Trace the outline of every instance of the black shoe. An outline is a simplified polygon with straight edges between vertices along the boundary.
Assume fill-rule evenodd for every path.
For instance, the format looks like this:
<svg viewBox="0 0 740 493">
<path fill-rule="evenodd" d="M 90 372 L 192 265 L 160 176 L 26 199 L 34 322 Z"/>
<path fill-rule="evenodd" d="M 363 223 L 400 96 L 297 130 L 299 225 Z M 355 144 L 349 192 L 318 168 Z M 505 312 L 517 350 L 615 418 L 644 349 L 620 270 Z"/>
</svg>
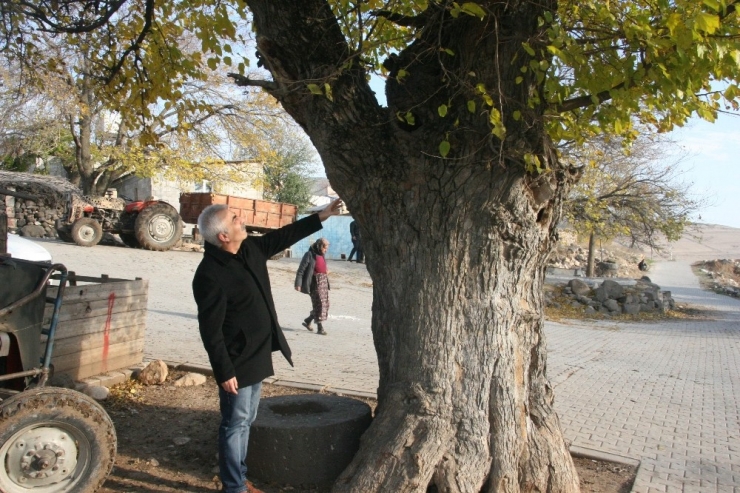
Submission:
<svg viewBox="0 0 740 493">
<path fill-rule="evenodd" d="M 310 324 L 311 323 L 304 320 L 302 323 L 302 327 L 303 325 L 307 330 L 312 331 L 313 331 L 313 329 Z"/>
<path fill-rule="evenodd" d="M 327 335 L 327 332 L 322 328 L 320 328 L 317 332 L 318 335 Z"/>
</svg>

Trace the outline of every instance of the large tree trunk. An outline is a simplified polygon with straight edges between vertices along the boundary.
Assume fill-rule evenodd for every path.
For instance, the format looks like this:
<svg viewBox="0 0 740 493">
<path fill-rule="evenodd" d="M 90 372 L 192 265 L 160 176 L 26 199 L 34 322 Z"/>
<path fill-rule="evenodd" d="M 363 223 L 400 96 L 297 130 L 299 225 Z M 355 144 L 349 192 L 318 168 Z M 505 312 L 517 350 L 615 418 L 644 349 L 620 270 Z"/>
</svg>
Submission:
<svg viewBox="0 0 740 493">
<path fill-rule="evenodd" d="M 501 176 L 492 187 L 491 171 L 449 179 L 442 190 L 421 185 L 414 191 L 423 199 L 412 209 L 379 192 L 380 205 L 365 222 L 371 224 L 369 267 L 374 282 L 373 333 L 380 366 L 379 405 L 375 421 L 363 441 L 361 451 L 337 483 L 334 491 L 423 491 L 432 480 L 441 491 L 463 492 L 492 491 L 577 491 L 577 479 L 552 406 L 553 396 L 545 374 L 546 353 L 542 319 L 544 264 L 552 239 L 549 218 L 538 225 L 530 209 L 527 181 L 523 176 Z"/>
<path fill-rule="evenodd" d="M 259 51 L 276 84 L 269 89 L 310 136 L 322 157 L 330 181 L 346 202 L 362 229 L 374 291 L 372 328 L 380 369 L 376 419 L 363 437 L 361 450 L 333 488 L 338 492 L 424 492 L 431 482 L 444 492 L 578 492 L 578 479 L 553 408 L 553 393 L 546 376 L 546 350 L 543 329 L 543 289 L 545 261 L 552 248 L 562 200 L 574 176 L 558 164 L 543 127 L 542 110 L 526 110 L 536 79 L 517 85 L 521 65 L 528 63 L 520 44 L 539 29 L 537 19 L 547 2 L 481 2 L 491 13 L 484 23 L 470 16 L 454 21 L 447 12 L 430 2 L 429 30 L 387 64 L 391 72 L 387 88 L 388 108 L 379 107 L 358 64 L 336 75 L 352 54 L 325 0 L 247 0 L 254 17 Z M 492 139 L 487 117 L 466 110 L 466 101 L 481 95 L 475 87 L 445 83 L 445 71 L 482 76 L 487 88 L 497 88 L 496 105 L 505 117 L 507 140 Z M 313 96 L 305 89 L 306 81 L 331 81 L 333 99 Z M 535 155 L 550 171 L 540 175 L 526 170 L 524 154 Z M 439 45 L 457 53 L 443 71 L 440 66 Z M 447 137 L 454 147 L 449 160 L 439 157 L 437 147 Z M 413 111 L 415 124 L 399 123 L 395 115 Z M 438 116 L 438 106 L 445 103 L 452 109 L 446 120 Z M 393 78 L 400 68 L 409 73 L 400 84 Z M 515 108 L 523 118 L 511 118 Z"/>
</svg>

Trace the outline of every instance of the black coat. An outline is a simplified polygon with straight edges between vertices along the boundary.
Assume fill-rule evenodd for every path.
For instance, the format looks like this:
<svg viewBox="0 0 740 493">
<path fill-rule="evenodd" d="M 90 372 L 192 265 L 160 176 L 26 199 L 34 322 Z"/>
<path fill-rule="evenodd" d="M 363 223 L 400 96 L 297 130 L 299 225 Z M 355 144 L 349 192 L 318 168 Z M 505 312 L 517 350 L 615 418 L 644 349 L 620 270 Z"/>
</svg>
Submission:
<svg viewBox="0 0 740 493">
<path fill-rule="evenodd" d="M 240 388 L 255 384 L 274 374 L 270 352 L 280 350 L 292 366 L 291 351 L 278 323 L 267 268 L 268 259 L 303 238 L 323 228 L 318 215 L 314 214 L 294 223 L 259 237 L 249 237 L 243 241 L 237 254 L 232 254 L 206 242 L 204 257 L 196 271 L 193 281 L 193 294 L 198 307 L 199 330 L 217 382 L 222 383 L 236 376 Z"/>
</svg>

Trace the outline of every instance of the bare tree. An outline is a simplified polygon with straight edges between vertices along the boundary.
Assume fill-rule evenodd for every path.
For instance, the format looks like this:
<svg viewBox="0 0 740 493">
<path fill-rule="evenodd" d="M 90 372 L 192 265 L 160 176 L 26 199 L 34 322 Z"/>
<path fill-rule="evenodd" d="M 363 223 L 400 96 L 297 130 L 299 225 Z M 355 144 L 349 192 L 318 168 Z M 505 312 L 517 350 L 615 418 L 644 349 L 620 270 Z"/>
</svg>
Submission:
<svg viewBox="0 0 740 493">
<path fill-rule="evenodd" d="M 654 133 L 643 129 L 634 142 L 626 143 L 623 139 L 603 136 L 592 139 L 582 146 L 566 146 L 563 151 L 563 158 L 573 166 L 582 169 L 583 176 L 571 192 L 565 204 L 565 214 L 577 231 L 589 237 L 589 249 L 587 275 L 594 276 L 594 257 L 595 241 L 596 237 L 613 238 L 618 236 L 628 238 L 632 247 L 642 245 L 658 250 L 662 239 L 673 241 L 677 240 L 692 217 L 705 202 L 702 198 L 693 195 L 690 184 L 681 180 L 682 174 L 679 170 L 680 156 L 676 156 L 675 149 L 667 135 Z"/>
</svg>

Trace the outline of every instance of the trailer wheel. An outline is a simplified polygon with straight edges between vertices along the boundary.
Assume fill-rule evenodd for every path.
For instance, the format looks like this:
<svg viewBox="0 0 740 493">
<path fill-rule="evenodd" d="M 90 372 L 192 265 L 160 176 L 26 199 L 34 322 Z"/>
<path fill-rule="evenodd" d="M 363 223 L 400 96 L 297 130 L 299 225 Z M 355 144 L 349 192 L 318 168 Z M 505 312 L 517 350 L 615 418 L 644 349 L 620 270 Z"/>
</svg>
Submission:
<svg viewBox="0 0 740 493">
<path fill-rule="evenodd" d="M 100 487 L 112 469 L 116 452 L 116 433 L 112 422 L 102 407 L 89 397 L 73 390 L 61 388 L 40 388 L 19 393 L 1 403 L 0 409 L 0 491 L 7 493 L 59 493 L 92 492 Z"/>
<path fill-rule="evenodd" d="M 83 217 L 76 220 L 72 225 L 71 234 L 72 239 L 78 246 L 91 247 L 96 245 L 102 240 L 103 233 L 101 224 L 93 218 Z"/>
<path fill-rule="evenodd" d="M 138 215 L 135 222 L 135 236 L 141 246 L 146 249 L 157 251 L 166 251 L 173 247 L 180 239 L 182 235 L 182 225 L 179 214 L 171 205 L 164 203 L 157 203 L 143 209 Z"/>
<path fill-rule="evenodd" d="M 119 235 L 123 243 L 127 246 L 133 248 L 139 248 L 140 245 L 135 235 L 130 233 L 120 233 Z"/>
</svg>

